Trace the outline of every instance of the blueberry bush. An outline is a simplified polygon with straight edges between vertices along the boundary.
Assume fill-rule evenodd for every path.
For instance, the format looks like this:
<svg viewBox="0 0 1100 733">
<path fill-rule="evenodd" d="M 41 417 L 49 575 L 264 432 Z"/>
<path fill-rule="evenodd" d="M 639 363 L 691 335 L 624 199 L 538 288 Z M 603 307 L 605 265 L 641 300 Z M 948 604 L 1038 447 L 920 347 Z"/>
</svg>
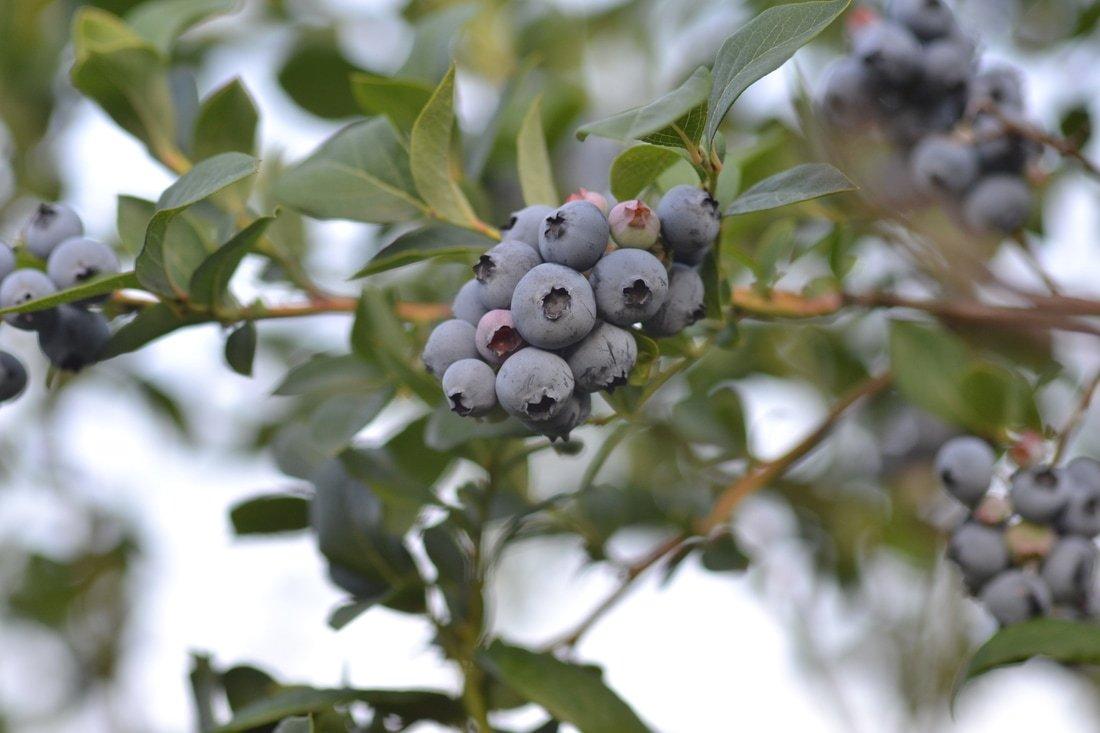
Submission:
<svg viewBox="0 0 1100 733">
<path fill-rule="evenodd" d="M 0 109 L 10 143 L 0 214 L 13 245 L 0 244 L 0 343 L 17 330 L 33 332 L 39 350 L 0 349 L 0 402 L 59 393 L 106 374 L 134 383 L 138 395 L 187 434 L 186 406 L 140 374 L 130 355 L 185 328 L 221 327 L 227 368 L 249 378 L 256 358 L 281 363 L 280 401 L 241 442 L 273 459 L 293 489 L 256 495 L 230 512 L 238 536 L 310 532 L 344 603 L 327 620 L 335 632 L 378 607 L 423 617 L 463 682 L 455 689 L 316 689 L 196 654 L 190 679 L 202 731 L 401 731 L 428 722 L 449 730 L 514 731 L 500 714 L 533 703 L 545 714 L 539 732 L 626 733 L 653 729 L 575 648 L 642 576 L 697 562 L 713 573 L 766 573 L 742 510 L 764 499 L 788 509 L 818 574 L 856 603 L 866 599 L 871 561 L 887 553 L 929 578 L 948 566 L 955 611 L 938 652 L 917 641 L 928 610 L 912 609 L 880 643 L 896 645 L 914 722 L 944 709 L 968 679 L 1040 655 L 1078 668 L 1100 663 L 1098 552 L 1100 444 L 1080 431 L 1099 378 L 1066 367 L 1073 349 L 1099 336 L 1100 295 L 1067 290 L 1042 264 L 1046 194 L 1069 184 L 1095 198 L 1100 173 L 1088 153 L 1091 99 L 1070 97 L 1056 126 L 1030 117 L 1021 71 L 988 58 L 979 30 L 942 0 L 748 2 L 736 18 L 709 1 L 604 3 L 582 16 L 530 2 L 408 2 L 399 12 L 412 43 L 404 64 L 372 68 L 338 41 L 342 19 L 273 0 L 116 0 L 3 4 Z M 121 587 L 140 548 L 121 520 L 79 505 L 94 533 L 69 562 L 13 547 L 0 568 L 2 613 L 46 626 L 70 643 L 88 680 L 113 678 L 127 609 Z M 520 542 L 549 535 L 574 537 L 591 559 L 618 572 L 621 584 L 572 628 L 540 645 L 520 645 L 496 633 L 490 593 L 502 557 Z M 175 178 L 155 201 L 118 194 L 116 242 L 88 238 L 80 211 L 57 200 L 64 160 L 45 151 L 48 122 L 76 95 L 94 104 Z M 305 157 L 290 159 L 260 130 L 266 115 L 240 78 L 209 85 L 200 72 L 243 20 L 289 39 L 273 75 L 296 114 L 340 124 Z M 782 454 L 766 458 L 743 396 L 763 379 L 801 386 L 820 395 L 816 424 Z M 1021 41 L 1039 50 L 1095 42 L 1100 12 L 1068 1 L 1020 19 Z M 377 246 L 333 284 L 313 271 L 327 247 L 311 220 L 367 223 Z M 303 356 L 301 343 L 266 325 L 336 315 L 346 320 L 346 348 Z M 782 67 L 789 106 L 745 111 L 738 98 Z M 988 613 L 992 634 L 975 648 L 958 607 L 971 594 Z M 643 527 L 655 541 L 640 557 L 621 557 L 612 539 Z M 610 108 L 605 99 L 626 73 L 652 96 Z M 473 120 L 458 102 L 472 89 L 493 101 Z M 95 614 L 112 632 L 92 634 L 78 622 Z M 857 461 L 840 432 L 863 432 Z M 649 64 L 628 69 L 601 44 Z M 387 439 L 363 440 L 364 429 L 383 422 Z M 1020 263 L 1024 277 L 1006 277 L 1003 259 Z M 700 42 L 661 49 L 695 33 Z"/>
</svg>

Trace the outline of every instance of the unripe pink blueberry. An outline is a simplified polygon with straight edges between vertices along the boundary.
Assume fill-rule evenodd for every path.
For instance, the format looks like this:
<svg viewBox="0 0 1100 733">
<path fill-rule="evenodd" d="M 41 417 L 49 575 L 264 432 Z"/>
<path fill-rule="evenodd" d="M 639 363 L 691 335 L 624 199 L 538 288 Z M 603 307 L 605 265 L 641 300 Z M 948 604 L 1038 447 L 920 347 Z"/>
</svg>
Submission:
<svg viewBox="0 0 1100 733">
<path fill-rule="evenodd" d="M 495 366 L 501 365 L 507 358 L 527 344 L 516 329 L 511 311 L 506 309 L 496 309 L 487 312 L 479 321 L 476 332 L 476 345 L 478 352 L 484 360 Z"/>
<path fill-rule="evenodd" d="M 591 191 L 582 187 L 575 192 L 569 195 L 565 203 L 581 200 L 588 201 L 597 207 L 606 216 L 608 215 L 609 205 L 606 197 L 597 192 Z"/>
<path fill-rule="evenodd" d="M 616 243 L 621 247 L 648 249 L 656 243 L 660 230 L 660 222 L 654 211 L 642 201 L 632 200 L 618 203 L 610 212 L 609 219 L 611 234 Z"/>
</svg>

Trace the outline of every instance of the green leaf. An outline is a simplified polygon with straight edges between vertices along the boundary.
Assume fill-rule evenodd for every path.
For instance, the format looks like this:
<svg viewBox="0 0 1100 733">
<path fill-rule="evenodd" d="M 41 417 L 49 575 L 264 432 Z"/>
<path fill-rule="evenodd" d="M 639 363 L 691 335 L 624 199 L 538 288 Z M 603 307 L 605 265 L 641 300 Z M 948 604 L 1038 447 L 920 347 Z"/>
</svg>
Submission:
<svg viewBox="0 0 1100 733">
<path fill-rule="evenodd" d="M 157 211 L 148 225 L 144 246 L 135 263 L 135 271 L 143 286 L 160 295 L 172 297 L 185 297 L 193 270 L 188 266 L 181 267 L 177 252 L 167 245 L 168 228 L 173 218 L 186 208 L 211 196 L 223 189 L 254 174 L 258 170 L 259 162 L 251 156 L 235 152 L 227 152 L 202 161 L 163 192 L 157 204 Z"/>
<path fill-rule="evenodd" d="M 851 0 L 831 0 L 785 4 L 769 8 L 754 18 L 727 38 L 718 52 L 713 67 L 713 85 L 709 95 L 705 136 L 708 145 L 714 138 L 727 112 L 742 92 L 755 82 L 781 66 L 800 48 L 814 38 L 829 25 L 846 9 Z"/>
<path fill-rule="evenodd" d="M 1021 663 L 1035 657 L 1044 657 L 1066 665 L 1089 664 L 1100 664 L 1100 625 L 1060 619 L 1042 618 L 1003 628 L 981 646 L 971 659 L 955 691 L 956 695 L 967 682 L 992 670 Z"/>
<path fill-rule="evenodd" d="M 415 79 L 394 78 L 356 72 L 351 79 L 352 93 L 362 112 L 368 116 L 385 115 L 399 131 L 405 134 L 409 133 L 421 111 L 427 103 L 432 94 L 432 87 Z"/>
<path fill-rule="evenodd" d="M 410 161 L 413 179 L 420 194 L 437 216 L 456 224 L 476 223 L 477 218 L 456 179 L 453 172 L 457 167 L 451 157 L 452 135 L 455 121 L 453 108 L 455 69 L 452 65 L 420 113 L 413 126 L 410 139 Z"/>
<path fill-rule="evenodd" d="M 222 733 L 238 732 L 277 722 L 288 717 L 323 711 L 334 706 L 360 701 L 369 705 L 382 717 L 393 715 L 408 723 L 424 720 L 448 724 L 458 724 L 465 720 L 464 709 L 458 701 L 443 693 L 419 690 L 378 690 L 345 688 L 329 689 L 294 687 L 281 690 L 270 697 L 247 706 L 239 711 L 228 725 L 218 729 Z"/>
<path fill-rule="evenodd" d="M 433 224 L 402 234 L 378 251 L 367 264 L 350 279 L 355 279 L 435 258 L 447 258 L 470 259 L 490 248 L 496 243 L 493 239 L 469 230 L 445 224 Z"/>
<path fill-rule="evenodd" d="M 144 142 L 156 156 L 175 151 L 175 113 L 165 67 L 158 50 L 114 15 L 92 7 L 83 7 L 76 14 L 74 20 L 74 63 L 70 73 L 73 85 L 86 96 L 95 101 L 120 126 Z"/>
<path fill-rule="evenodd" d="M 179 315 L 166 304 L 159 303 L 141 311 L 135 318 L 124 325 L 112 335 L 104 349 L 101 359 L 107 359 L 134 351 L 159 338 L 183 327 L 203 322 L 203 318 L 194 314 Z"/>
<path fill-rule="evenodd" d="M 517 163 L 521 187 L 526 205 L 543 204 L 553 206 L 559 205 L 560 200 L 555 187 L 553 172 L 543 130 L 541 116 L 541 103 L 542 99 L 541 95 L 536 98 L 523 120 L 517 139 Z"/>
<path fill-rule="evenodd" d="M 309 500 L 305 497 L 288 494 L 273 494 L 253 497 L 236 504 L 230 509 L 230 518 L 236 535 L 272 534 L 305 530 L 309 528 Z"/>
<path fill-rule="evenodd" d="M 145 231 L 149 221 L 155 212 L 156 206 L 154 202 L 132 196 L 120 195 L 117 202 L 116 227 L 118 231 L 121 248 L 132 255 L 137 255 L 144 243 Z"/>
<path fill-rule="evenodd" d="M 701 561 L 704 568 L 712 572 L 735 571 L 743 570 L 749 566 L 749 559 L 744 553 L 730 534 L 726 533 L 707 541 L 703 546 Z"/>
<path fill-rule="evenodd" d="M 498 679 L 521 695 L 544 708 L 555 718 L 574 725 L 585 733 L 644 733 L 649 730 L 624 701 L 606 686 L 597 671 L 561 661 L 549 653 L 538 653 L 508 645 L 498 640 L 478 655 L 478 662 Z"/>
<path fill-rule="evenodd" d="M 636 330 L 631 331 L 636 342 L 638 353 L 635 365 L 629 377 L 629 383 L 634 386 L 640 387 L 648 383 L 652 369 L 656 364 L 660 356 L 660 348 L 657 342 L 646 334 Z"/>
<path fill-rule="evenodd" d="M 236 3 L 232 0 L 155 0 L 151 2 L 144 2 L 132 9 L 126 16 L 126 21 L 135 31 L 163 54 L 167 55 L 176 39 L 191 27 L 213 15 L 225 13 L 232 11 Z"/>
<path fill-rule="evenodd" d="M 314 398 L 320 395 L 353 393 L 371 391 L 377 389 L 385 383 L 385 377 L 377 367 L 352 353 L 340 356 L 318 355 L 306 362 L 291 369 L 274 393 L 278 396 L 299 396 L 308 395 Z"/>
<path fill-rule="evenodd" d="M 349 81 L 351 75 L 360 71 L 341 54 L 334 35 L 328 32 L 314 33 L 307 32 L 285 61 L 278 74 L 278 80 L 282 88 L 300 107 L 317 116 L 328 119 L 340 119 L 355 115 L 358 111 Z"/>
<path fill-rule="evenodd" d="M 726 208 L 725 215 L 730 216 L 771 209 L 845 191 L 855 190 L 856 186 L 840 171 L 828 164 L 813 163 L 799 165 L 761 181 L 751 187 L 739 196 Z"/>
<path fill-rule="evenodd" d="M 240 79 L 234 79 L 212 93 L 202 102 L 195 124 L 192 146 L 196 160 L 203 160 L 218 154 L 233 151 L 254 154 L 256 146 L 256 130 L 258 122 L 258 113 L 255 103 Z"/>
<path fill-rule="evenodd" d="M 253 365 L 257 344 L 257 330 L 254 322 L 246 321 L 230 333 L 225 343 L 225 359 L 234 372 L 246 377 L 251 377 L 253 372 Z"/>
<path fill-rule="evenodd" d="M 311 717 L 291 717 L 281 720 L 272 733 L 313 733 L 313 729 Z"/>
<path fill-rule="evenodd" d="M 290 207 L 318 219 L 344 219 L 376 223 L 390 223 L 407 221 L 425 216 L 427 208 L 417 197 L 405 147 L 392 125 L 384 117 L 352 124 L 339 131 L 306 160 L 283 173 L 275 184 L 273 192 L 276 198 Z"/>
<path fill-rule="evenodd" d="M 52 294 L 42 298 L 6 308 L 0 308 L 0 316 L 37 311 L 114 292 L 120 289 L 138 287 L 139 284 L 134 272 L 125 272 L 90 280 L 72 288 Z"/>
<path fill-rule="evenodd" d="M 514 418 L 472 420 L 460 417 L 451 411 L 446 404 L 440 404 L 430 416 L 425 433 L 425 446 L 434 451 L 447 452 L 478 439 L 498 439 L 530 436 L 530 431 Z"/>
<path fill-rule="evenodd" d="M 681 86 L 655 101 L 648 104 L 581 127 L 577 131 L 577 137 L 582 140 L 591 135 L 627 142 L 635 140 L 640 140 L 668 147 L 684 147 L 683 139 L 672 127 L 677 125 L 692 142 L 697 142 L 706 122 L 706 101 L 711 89 L 711 72 L 705 67 L 699 67 Z"/>
<path fill-rule="evenodd" d="M 263 217 L 253 222 L 206 258 L 195 271 L 190 282 L 189 291 L 192 302 L 205 306 L 231 306 L 232 300 L 229 291 L 229 284 L 238 267 L 248 253 L 254 250 L 258 242 L 273 221 L 275 217 Z"/>
<path fill-rule="evenodd" d="M 307 425 L 312 444 L 329 456 L 334 456 L 348 446 L 353 437 L 365 427 L 383 410 L 393 397 L 394 389 L 392 385 L 372 391 L 356 394 L 346 394 L 331 396 L 316 405 L 309 417 Z"/>
<path fill-rule="evenodd" d="M 747 434 L 742 403 L 736 391 L 729 385 L 719 385 L 708 393 L 694 393 L 673 408 L 671 423 L 677 432 L 687 441 L 720 447 L 732 454 L 743 452 L 747 445 Z"/>
<path fill-rule="evenodd" d="M 962 411 L 963 400 L 959 391 L 959 380 L 967 369 L 968 357 L 964 346 L 956 338 L 937 328 L 909 321 L 894 321 L 890 333 L 890 358 L 896 386 L 908 400 L 942 418 L 955 423 L 964 423 Z"/>
<path fill-rule="evenodd" d="M 609 175 L 612 194 L 621 201 L 636 198 L 644 189 L 650 185 L 665 171 L 682 159 L 679 153 L 668 148 L 645 144 L 641 144 L 626 149 L 618 155 L 612 163 Z"/>
<path fill-rule="evenodd" d="M 706 254 L 699 268 L 699 273 L 704 285 L 704 306 L 706 318 L 716 320 L 724 320 L 725 312 L 724 304 L 729 302 L 728 293 L 728 284 L 722 273 L 722 262 L 720 253 L 721 237 Z"/>
</svg>

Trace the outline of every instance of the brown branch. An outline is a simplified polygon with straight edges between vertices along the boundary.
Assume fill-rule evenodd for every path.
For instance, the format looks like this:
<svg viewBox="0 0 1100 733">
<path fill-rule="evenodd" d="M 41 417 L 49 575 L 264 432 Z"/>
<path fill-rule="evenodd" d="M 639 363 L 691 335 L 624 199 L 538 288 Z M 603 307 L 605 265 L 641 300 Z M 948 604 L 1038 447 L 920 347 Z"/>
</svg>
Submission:
<svg viewBox="0 0 1100 733">
<path fill-rule="evenodd" d="M 1058 437 L 1052 462 L 1056 465 L 1063 456 L 1071 438 L 1080 426 L 1087 412 L 1097 388 L 1100 387 L 1100 370 L 1091 381 L 1083 388 L 1078 403 Z"/>
</svg>

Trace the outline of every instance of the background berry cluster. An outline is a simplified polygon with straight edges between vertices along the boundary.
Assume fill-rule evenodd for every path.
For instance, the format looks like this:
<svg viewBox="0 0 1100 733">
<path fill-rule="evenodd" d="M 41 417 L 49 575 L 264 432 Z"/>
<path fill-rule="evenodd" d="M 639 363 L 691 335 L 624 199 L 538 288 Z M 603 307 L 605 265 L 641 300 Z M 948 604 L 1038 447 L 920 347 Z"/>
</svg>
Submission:
<svg viewBox="0 0 1100 733">
<path fill-rule="evenodd" d="M 908 208 L 934 202 L 972 233 L 984 235 L 1012 234 L 1028 221 L 1032 207 L 1032 194 L 1024 173 L 1042 151 L 1019 133 L 1025 110 L 1022 82 L 1017 70 L 1003 65 L 981 68 L 976 42 L 960 29 L 951 9 L 939 0 L 893 0 L 884 18 L 866 8 L 853 15 L 850 27 L 852 54 L 836 61 L 830 69 L 818 105 L 825 120 L 839 132 L 874 133 L 884 138 L 903 162 L 891 165 L 878 184 L 895 190 L 880 197 Z"/>
<path fill-rule="evenodd" d="M 936 467 L 944 487 L 970 510 L 968 517 L 953 531 L 947 554 L 960 569 L 967 586 L 1003 626 L 1042 616 L 1093 617 L 1097 613 L 1096 574 L 1098 548 L 1094 540 L 1100 533 L 1100 461 L 1085 457 L 1076 458 L 1064 466 L 1043 465 L 1019 467 L 1006 481 L 998 477 L 998 457 L 986 442 L 977 437 L 960 437 L 945 443 L 936 457 Z M 1005 469 L 1014 461 L 1011 455 L 1004 458 Z"/>
<path fill-rule="evenodd" d="M 79 215 L 65 204 L 43 204 L 38 207 L 23 231 L 23 246 L 18 250 L 0 242 L 0 309 L 17 307 L 75 287 L 98 276 L 113 274 L 119 272 L 119 261 L 113 250 L 101 242 L 83 237 L 84 227 Z M 110 335 L 106 317 L 90 308 L 106 295 L 42 310 L 5 316 L 5 323 L 18 329 L 37 332 L 39 347 L 55 368 L 76 372 L 97 360 Z M 15 399 L 24 391 L 28 380 L 26 368 L 18 358 L 9 352 L 0 350 L 0 402 Z"/>
<path fill-rule="evenodd" d="M 704 284 L 696 269 L 718 236 L 720 221 L 717 203 L 704 189 L 682 184 L 664 194 L 655 212 L 641 200 L 623 201 L 609 210 L 605 196 L 582 189 L 558 209 L 534 204 L 514 213 L 502 231 L 503 241 L 481 256 L 473 268 L 475 276 L 460 289 L 453 304 L 454 318 L 435 327 L 426 344 L 422 358 L 429 371 L 440 379 L 452 410 L 461 416 L 482 417 L 493 414 L 498 406 L 524 423 L 532 432 L 563 439 L 591 415 L 591 393 L 625 385 L 639 355 L 633 328 L 639 324 L 645 333 L 658 338 L 673 336 L 704 316 Z"/>
</svg>

